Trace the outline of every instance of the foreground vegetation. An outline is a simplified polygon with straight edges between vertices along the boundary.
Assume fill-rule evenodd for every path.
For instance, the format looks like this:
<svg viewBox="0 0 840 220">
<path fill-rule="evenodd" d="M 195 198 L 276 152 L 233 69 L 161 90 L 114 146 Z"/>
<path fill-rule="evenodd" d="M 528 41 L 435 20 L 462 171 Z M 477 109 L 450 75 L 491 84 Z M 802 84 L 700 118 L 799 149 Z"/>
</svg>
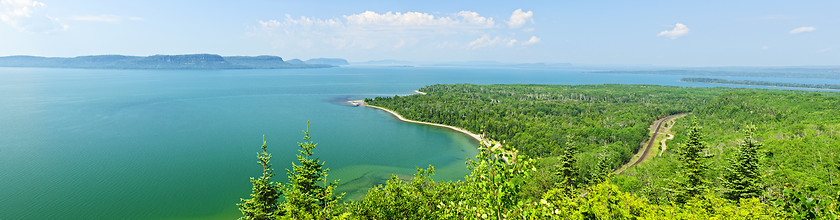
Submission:
<svg viewBox="0 0 840 220">
<path fill-rule="evenodd" d="M 421 89 L 426 95 L 369 99 L 369 103 L 395 110 L 410 119 L 459 126 L 504 142 L 503 148 L 484 143 L 475 159 L 466 162 L 471 174 L 457 182 L 438 182 L 433 179 L 434 167 L 419 169 L 413 179 L 400 179 L 395 176 L 384 184 L 370 188 L 364 199 L 337 204 L 340 195 L 332 195 L 337 182 L 326 179 L 328 169 L 322 169 L 323 162 L 312 160 L 314 146 L 306 132 L 298 158 L 301 164 L 288 171 L 290 182 L 285 184 L 271 183 L 270 155 L 264 152 L 258 156 L 264 168 L 263 178 L 253 179 L 254 187 L 251 197 L 240 204 L 245 219 L 487 219 L 698 219 L 702 218 L 731 219 L 838 218 L 840 213 L 838 184 L 840 167 L 840 99 L 836 93 L 740 89 L 615 85 L 580 86 L 515 85 L 435 85 Z M 624 163 L 647 134 L 648 125 L 658 117 L 683 112 L 694 113 L 675 122 L 675 148 L 618 176 L 609 175 L 610 171 Z"/>
</svg>

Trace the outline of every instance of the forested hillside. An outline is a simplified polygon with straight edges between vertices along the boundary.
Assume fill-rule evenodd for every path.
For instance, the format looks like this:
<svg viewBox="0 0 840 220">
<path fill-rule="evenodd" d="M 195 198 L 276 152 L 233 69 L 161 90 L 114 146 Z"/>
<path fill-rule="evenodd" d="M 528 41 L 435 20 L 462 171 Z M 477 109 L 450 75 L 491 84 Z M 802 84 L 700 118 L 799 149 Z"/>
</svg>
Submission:
<svg viewBox="0 0 840 220">
<path fill-rule="evenodd" d="M 705 154 L 710 155 L 710 167 L 707 177 L 712 190 L 722 194 L 726 191 L 724 176 L 731 160 L 737 153 L 737 146 L 749 126 L 755 127 L 754 136 L 763 146 L 759 149 L 762 162 L 759 171 L 764 179 L 764 191 L 768 193 L 767 197 L 778 196 L 784 185 L 797 185 L 815 195 L 838 196 L 840 189 L 840 132 L 840 98 L 834 93 L 800 92 L 755 89 L 721 94 L 706 104 L 696 107 L 693 114 L 675 122 L 674 130 L 678 133 L 673 141 L 674 145 L 681 145 L 687 140 L 685 134 L 693 120 L 701 125 L 709 147 Z M 667 186 L 664 180 L 677 171 L 675 154 L 666 152 L 662 157 L 626 172 L 627 176 L 619 176 L 623 190 L 649 193 L 648 197 L 666 201 L 666 194 L 657 189 Z"/>
<path fill-rule="evenodd" d="M 458 126 L 504 143 L 502 149 L 485 142 L 478 157 L 466 163 L 472 173 L 458 182 L 437 182 L 433 180 L 434 167 L 419 171 L 413 179 L 405 180 L 394 177 L 385 184 L 371 188 L 362 201 L 346 201 L 343 206 L 331 205 L 313 213 L 325 218 L 382 219 L 578 219 L 804 219 L 840 217 L 840 176 L 840 94 L 828 92 L 719 88 L 689 88 L 643 85 L 459 85 L 429 85 L 421 89 L 426 95 L 383 97 L 365 100 L 369 104 L 391 109 L 410 119 Z M 650 124 L 659 117 L 686 112 L 693 113 L 674 122 L 675 139 L 668 142 L 668 148 L 663 154 L 617 175 L 608 174 L 628 160 L 646 138 Z M 276 210 L 297 210 L 301 204 L 276 201 Z M 318 182 L 331 183 L 322 176 L 313 176 Z M 273 218 L 290 217 L 280 211 Z M 291 182 L 284 189 L 293 189 L 298 183 Z M 325 194 L 312 198 L 332 198 Z"/>
<path fill-rule="evenodd" d="M 577 182 L 583 184 L 588 183 L 602 149 L 609 155 L 606 159 L 607 166 L 614 168 L 629 161 L 649 133 L 648 129 L 652 122 L 667 115 L 688 112 L 730 89 L 714 88 L 685 88 L 641 85 L 591 85 L 579 86 L 557 85 L 495 85 L 489 86 L 460 84 L 456 85 L 434 85 L 421 88 L 429 95 L 382 97 L 366 100 L 369 104 L 392 109 L 410 119 L 457 126 L 478 134 L 485 134 L 489 139 L 503 141 L 509 146 L 514 146 L 519 152 L 529 156 L 545 158 L 546 165 L 538 166 L 547 172 L 552 172 L 554 160 L 561 154 L 565 145 L 571 144 L 577 152 Z"/>
</svg>

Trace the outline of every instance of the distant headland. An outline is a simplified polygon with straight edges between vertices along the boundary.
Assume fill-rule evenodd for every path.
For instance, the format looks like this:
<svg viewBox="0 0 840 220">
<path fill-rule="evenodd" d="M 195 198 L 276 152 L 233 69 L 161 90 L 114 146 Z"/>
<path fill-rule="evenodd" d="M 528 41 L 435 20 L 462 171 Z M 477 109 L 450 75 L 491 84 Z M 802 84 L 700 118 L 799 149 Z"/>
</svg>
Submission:
<svg viewBox="0 0 840 220">
<path fill-rule="evenodd" d="M 185 55 L 162 55 L 144 56 L 106 55 L 100 55 L 69 57 L 10 56 L 0 57 L 0 67 L 31 67 L 64 68 L 109 69 L 279 69 L 302 68 L 323 68 L 334 67 L 348 64 L 347 60 L 335 58 L 318 58 L 305 61 L 296 59 L 285 61 L 279 56 L 222 56 L 214 54 L 187 54 Z"/>
</svg>

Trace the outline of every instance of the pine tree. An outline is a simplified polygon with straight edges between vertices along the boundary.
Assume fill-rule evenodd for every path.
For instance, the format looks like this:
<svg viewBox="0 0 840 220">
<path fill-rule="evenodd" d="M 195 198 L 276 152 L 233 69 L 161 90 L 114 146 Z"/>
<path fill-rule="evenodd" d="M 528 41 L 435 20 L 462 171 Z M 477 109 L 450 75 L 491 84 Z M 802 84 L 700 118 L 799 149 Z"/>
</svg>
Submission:
<svg viewBox="0 0 840 220">
<path fill-rule="evenodd" d="M 724 194 L 726 198 L 737 201 L 742 198 L 752 198 L 760 196 L 762 191 L 759 170 L 760 165 L 759 160 L 759 150 L 762 145 L 753 139 L 754 127 L 748 127 L 746 135 L 742 142 L 738 147 L 736 155 L 729 159 L 731 166 L 727 168 L 723 180 L 726 190 Z"/>
<path fill-rule="evenodd" d="M 281 184 L 269 181 L 274 175 L 270 165 L 271 154 L 267 153 L 267 147 L 264 135 L 263 138 L 262 152 L 257 154 L 258 163 L 263 166 L 263 172 L 261 177 L 257 179 L 250 178 L 250 181 L 253 185 L 252 193 L 250 199 L 241 199 L 242 203 L 237 205 L 244 216 L 239 219 L 256 220 L 275 219 L 282 215 L 283 210 L 278 200 L 282 194 L 281 190 Z"/>
<path fill-rule="evenodd" d="M 678 159 L 680 162 L 680 180 L 676 190 L 677 198 L 677 202 L 682 203 L 688 199 L 695 196 L 701 195 L 706 188 L 704 176 L 708 168 L 706 161 L 710 156 L 705 155 L 706 146 L 702 139 L 701 127 L 695 122 L 693 126 L 687 132 L 688 138 L 687 143 L 683 144 L 678 150 Z"/>
<path fill-rule="evenodd" d="M 339 181 L 327 182 L 327 178 L 329 168 L 323 168 L 324 162 L 319 161 L 317 157 L 313 159 L 313 150 L 317 145 L 310 140 L 309 131 L 309 125 L 307 122 L 307 128 L 304 132 L 304 142 L 297 145 L 300 147 L 297 159 L 300 165 L 292 163 L 292 170 L 287 169 L 288 178 L 290 182 L 285 187 L 286 208 L 291 218 L 298 219 L 328 219 L 336 215 L 336 206 L 343 194 L 334 197 L 333 193 Z"/>
</svg>

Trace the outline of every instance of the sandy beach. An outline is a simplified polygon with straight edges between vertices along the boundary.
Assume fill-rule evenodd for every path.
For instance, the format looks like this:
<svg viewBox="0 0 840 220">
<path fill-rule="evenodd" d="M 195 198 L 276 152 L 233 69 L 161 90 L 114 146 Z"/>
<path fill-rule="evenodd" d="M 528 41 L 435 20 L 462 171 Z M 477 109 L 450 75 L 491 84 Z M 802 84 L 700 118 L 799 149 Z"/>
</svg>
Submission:
<svg viewBox="0 0 840 220">
<path fill-rule="evenodd" d="M 355 100 L 351 101 L 347 101 L 352 105 L 357 106 L 362 106 L 374 108 L 382 110 L 387 112 L 391 114 L 401 121 L 411 123 L 422 124 L 434 126 L 447 128 L 455 131 L 463 133 L 468 135 L 479 142 L 487 141 L 480 136 L 482 135 L 475 134 L 468 131 L 464 129 L 452 126 L 440 124 L 425 122 L 418 121 L 407 119 L 401 115 L 392 110 L 377 106 L 368 105 L 362 100 Z"/>
<path fill-rule="evenodd" d="M 362 100 L 352 100 L 347 102 L 354 106 L 362 106 L 374 108 L 382 110 L 387 112 L 391 114 L 401 121 L 411 123 L 421 124 L 434 126 L 447 128 L 467 135 L 478 141 L 480 143 L 484 143 L 485 141 L 489 142 L 489 140 L 485 139 L 480 135 L 472 133 L 464 129 L 457 127 L 447 125 L 418 121 L 407 119 L 401 115 L 394 111 L 389 109 L 377 106 L 368 105 Z M 426 95 L 426 93 L 415 90 L 414 92 L 422 95 Z"/>
</svg>

